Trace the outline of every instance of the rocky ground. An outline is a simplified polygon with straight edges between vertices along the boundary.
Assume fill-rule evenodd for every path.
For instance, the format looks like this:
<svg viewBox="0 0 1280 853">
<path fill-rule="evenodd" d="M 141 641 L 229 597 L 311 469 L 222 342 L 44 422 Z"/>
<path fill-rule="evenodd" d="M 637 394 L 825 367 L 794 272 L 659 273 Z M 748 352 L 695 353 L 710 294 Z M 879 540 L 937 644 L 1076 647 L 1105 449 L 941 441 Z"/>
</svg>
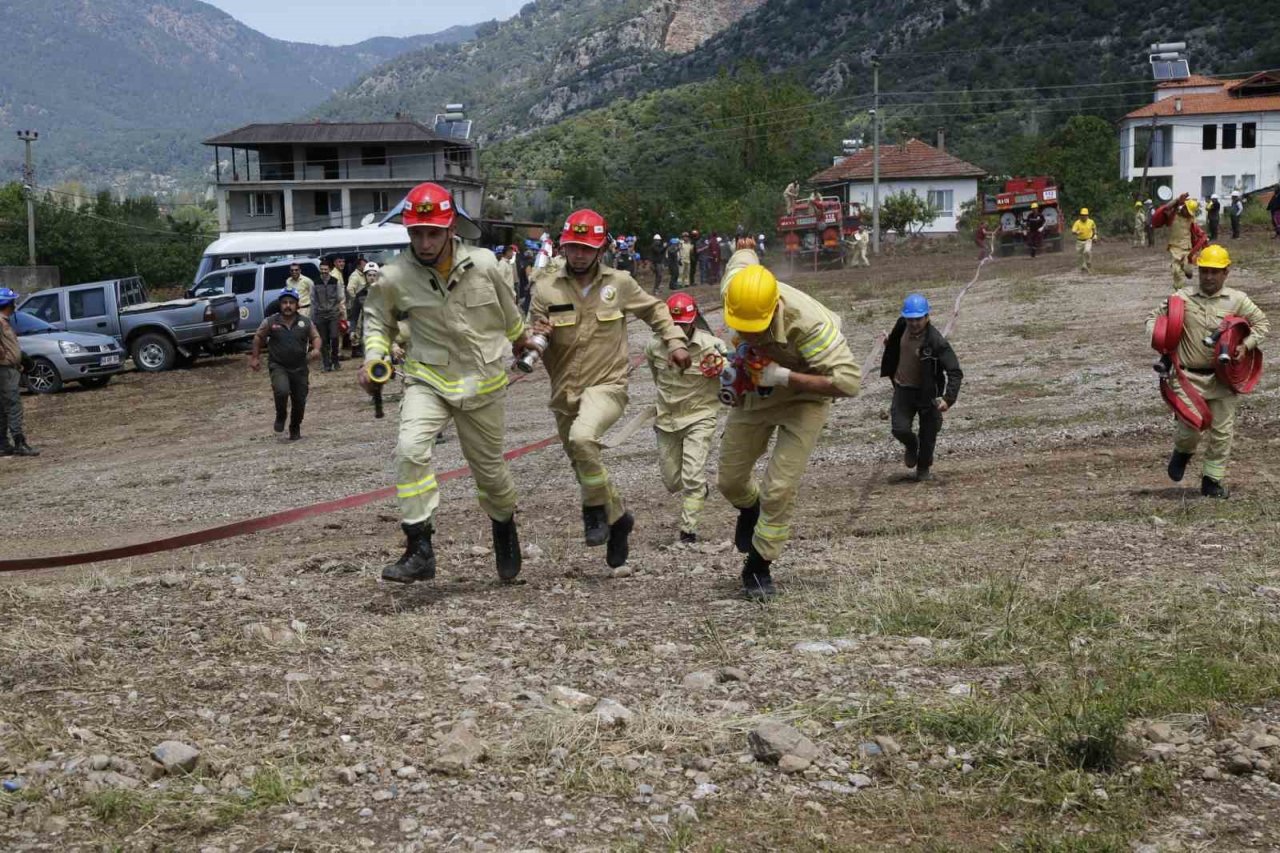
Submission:
<svg viewBox="0 0 1280 853">
<path fill-rule="evenodd" d="M 738 598 L 729 506 L 713 498 L 697 546 L 673 546 L 678 507 L 662 490 L 648 432 L 610 451 L 610 465 L 639 521 L 629 566 L 612 574 L 581 542 L 576 487 L 557 447 L 514 460 L 527 565 L 519 586 L 497 584 L 485 524 L 465 479 L 445 486 L 439 524 L 440 576 L 434 583 L 388 589 L 377 572 L 399 549 L 396 510 L 388 501 L 206 546 L 130 560 L 0 578 L 0 847 L 23 850 L 534 849 L 1280 850 L 1280 526 L 1274 511 L 1278 408 L 1274 370 L 1242 406 L 1228 501 L 1211 503 L 1163 476 L 1171 425 L 1156 395 L 1142 320 L 1168 289 L 1160 254 L 1101 244 L 1092 277 L 1074 273 L 1072 256 L 995 261 L 966 299 L 952 338 L 966 370 L 966 387 L 942 434 L 934 483 L 909 482 L 887 425 L 888 384 L 869 376 L 862 396 L 839 402 L 805 480 L 795 538 L 774 572 L 786 594 L 764 608 Z M 350 372 L 315 376 L 303 443 L 281 443 L 271 432 L 266 380 L 235 357 L 160 376 L 124 375 L 104 389 L 26 400 L 38 460 L 0 460 L 7 530 L 0 557 L 64 553 L 137 542 L 387 486 L 396 421 L 375 421 Z M 856 356 L 868 358 L 908 290 L 925 290 L 941 322 L 975 266 L 968 248 L 890 257 L 871 270 L 797 275 L 792 279 L 840 312 Z M 509 392 L 510 449 L 553 434 L 544 376 L 538 373 Z M 1275 244 L 1242 243 L 1231 281 L 1280 317 Z M 438 447 L 440 471 L 462 464 L 454 438 Z M 650 380 L 636 372 L 631 411 L 653 398 Z"/>
</svg>

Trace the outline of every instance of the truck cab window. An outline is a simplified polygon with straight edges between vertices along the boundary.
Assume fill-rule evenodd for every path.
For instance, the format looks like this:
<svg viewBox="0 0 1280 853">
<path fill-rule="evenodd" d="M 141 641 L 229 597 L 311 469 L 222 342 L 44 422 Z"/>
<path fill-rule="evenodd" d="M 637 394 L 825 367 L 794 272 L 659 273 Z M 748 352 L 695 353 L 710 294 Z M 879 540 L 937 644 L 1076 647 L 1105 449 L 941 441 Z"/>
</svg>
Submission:
<svg viewBox="0 0 1280 853">
<path fill-rule="evenodd" d="M 33 297 L 24 304 L 22 311 L 32 315 L 48 323 L 59 323 L 62 319 L 57 294 L 49 294 L 49 295 Z"/>
<path fill-rule="evenodd" d="M 106 315 L 105 287 L 97 287 L 81 290 L 70 291 L 68 295 L 69 299 L 69 319 L 75 320 Z"/>
<path fill-rule="evenodd" d="M 232 274 L 232 292 L 236 295 L 247 295 L 252 294 L 256 291 L 257 279 L 257 270 L 251 270 L 249 271 L 239 272 Z"/>
</svg>

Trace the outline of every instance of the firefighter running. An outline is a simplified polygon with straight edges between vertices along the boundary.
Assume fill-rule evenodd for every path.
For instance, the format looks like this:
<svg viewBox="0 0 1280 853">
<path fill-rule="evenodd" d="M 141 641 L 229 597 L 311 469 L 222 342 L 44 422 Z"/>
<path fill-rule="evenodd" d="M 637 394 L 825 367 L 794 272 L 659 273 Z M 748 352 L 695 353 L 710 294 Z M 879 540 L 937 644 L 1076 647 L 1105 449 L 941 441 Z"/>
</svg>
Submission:
<svg viewBox="0 0 1280 853">
<path fill-rule="evenodd" d="M 1174 291 L 1182 288 L 1193 275 L 1196 265 L 1196 255 L 1207 242 L 1207 237 L 1195 222 L 1195 217 L 1198 210 L 1198 202 L 1184 194 L 1155 210 L 1152 216 L 1152 227 L 1169 227 L 1167 249 L 1171 258 L 1170 267 Z"/>
<path fill-rule="evenodd" d="M 627 402 L 628 346 L 626 315 L 636 315 L 648 324 L 667 347 L 671 363 L 685 370 L 691 363 L 684 334 L 672 321 L 666 305 L 641 289 L 631 276 L 603 265 L 600 258 L 608 236 L 604 218 L 592 210 L 580 210 L 567 217 L 560 243 L 566 264 L 536 281 L 529 311 L 534 333 L 550 342 L 542 355 L 552 384 L 550 406 L 555 416 L 559 436 L 580 484 L 586 545 L 594 547 L 607 544 L 606 561 L 610 567 L 622 567 L 629 554 L 629 534 L 635 524 L 601 458 L 602 437 L 621 416 Z M 533 346 L 527 339 L 516 343 L 517 355 Z"/>
<path fill-rule="evenodd" d="M 1098 237 L 1097 225 L 1090 217 L 1089 208 L 1080 208 L 1079 214 L 1071 229 L 1076 239 L 1077 254 L 1080 258 L 1080 271 L 1086 273 L 1090 272 L 1093 243 Z"/>
<path fill-rule="evenodd" d="M 727 267 L 721 287 L 726 325 L 771 361 L 752 375 L 757 387 L 774 389 L 768 396 L 749 394 L 731 411 L 722 440 L 717 484 L 719 490 L 739 511 L 734 540 L 739 551 L 747 555 L 742 573 L 743 590 L 751 598 L 764 601 L 775 594 L 769 565 L 779 557 L 790 534 L 800 482 L 809 457 L 830 414 L 834 398 L 855 396 L 860 388 L 860 371 L 840 330 L 840 319 L 814 298 L 778 281 L 759 261 L 756 252 L 740 243 Z M 776 441 L 762 481 L 757 481 L 752 470 L 776 434 Z"/>
<path fill-rule="evenodd" d="M 666 341 L 656 334 L 645 350 L 657 392 L 657 419 L 655 425 L 660 471 L 664 485 L 670 494 L 682 493 L 679 538 L 682 543 L 696 542 L 698 521 L 707 497 L 706 466 L 721 407 L 718 395 L 720 382 L 717 376 L 704 374 L 701 368 L 704 359 L 725 358 L 729 353 L 723 341 L 698 326 L 699 310 L 693 297 L 683 292 L 669 297 L 666 304 L 673 320 L 683 331 L 687 339 L 692 365 L 683 369 L 670 363 Z"/>
<path fill-rule="evenodd" d="M 320 358 L 322 342 L 315 325 L 299 313 L 300 293 L 287 287 L 278 295 L 278 313 L 265 318 L 256 331 L 253 340 L 249 366 L 255 372 L 261 370 L 261 352 L 265 344 L 268 351 L 269 373 L 275 408 L 273 431 L 278 434 L 284 431 L 286 418 L 289 417 L 289 440 L 296 441 L 301 438 L 300 427 L 303 420 L 309 389 L 309 370 L 308 359 Z"/>
<path fill-rule="evenodd" d="M 517 494 L 503 451 L 508 342 L 521 341 L 526 331 L 512 293 L 491 251 L 465 246 L 459 236 L 479 237 L 478 228 L 467 218 L 460 218 L 450 192 L 435 183 L 423 183 L 408 193 L 403 219 L 410 235 L 410 249 L 381 268 L 380 280 L 371 287 L 363 308 L 365 365 L 358 378 L 363 389 L 372 392 L 371 363 L 389 360 L 401 321 L 407 321 L 406 377 L 397 448 L 397 499 L 407 540 L 406 553 L 382 571 L 383 580 L 405 583 L 434 578 L 437 565 L 432 540 L 439 494 L 432 462 L 433 444 L 451 419 L 456 425 L 462 452 L 474 476 L 479 504 L 490 518 L 498 574 L 505 583 L 514 580 L 522 567 L 515 518 Z"/>
<path fill-rule="evenodd" d="M 1202 467 L 1201 492 L 1206 497 L 1226 498 L 1228 493 L 1223 485 L 1234 431 L 1234 417 L 1240 397 L 1219 375 L 1214 348 L 1206 344 L 1206 338 L 1218 331 L 1224 319 L 1230 315 L 1244 319 L 1250 327 L 1249 334 L 1229 356 L 1234 362 L 1241 362 L 1263 342 L 1269 330 L 1269 320 L 1244 292 L 1223 286 L 1229 272 L 1230 258 L 1226 249 L 1218 245 L 1210 245 L 1200 252 L 1198 260 L 1199 287 L 1186 286 L 1170 297 L 1181 299 L 1185 307 L 1181 337 L 1176 343 L 1176 355 L 1186 381 L 1206 400 L 1211 419 Z M 1168 464 L 1168 475 L 1175 483 L 1182 480 L 1187 466 L 1200 443 L 1200 433 L 1179 419 L 1175 429 L 1174 449 Z M 1148 335 L 1156 330 L 1158 319 L 1169 315 L 1169 299 L 1147 317 Z M 1181 400 L 1189 400 L 1176 374 L 1166 379 Z"/>
</svg>

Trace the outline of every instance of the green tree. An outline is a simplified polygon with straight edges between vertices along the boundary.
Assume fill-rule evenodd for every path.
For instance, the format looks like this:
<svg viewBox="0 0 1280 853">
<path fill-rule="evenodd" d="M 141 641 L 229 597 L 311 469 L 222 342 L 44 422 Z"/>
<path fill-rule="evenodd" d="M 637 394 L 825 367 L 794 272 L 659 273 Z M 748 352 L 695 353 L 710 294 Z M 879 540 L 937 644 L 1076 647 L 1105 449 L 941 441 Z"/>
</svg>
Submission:
<svg viewBox="0 0 1280 853">
<path fill-rule="evenodd" d="M 882 231 L 892 230 L 901 235 L 918 234 L 922 228 L 936 220 L 938 211 L 914 191 L 901 190 L 886 197 L 881 204 L 880 223 Z"/>
</svg>

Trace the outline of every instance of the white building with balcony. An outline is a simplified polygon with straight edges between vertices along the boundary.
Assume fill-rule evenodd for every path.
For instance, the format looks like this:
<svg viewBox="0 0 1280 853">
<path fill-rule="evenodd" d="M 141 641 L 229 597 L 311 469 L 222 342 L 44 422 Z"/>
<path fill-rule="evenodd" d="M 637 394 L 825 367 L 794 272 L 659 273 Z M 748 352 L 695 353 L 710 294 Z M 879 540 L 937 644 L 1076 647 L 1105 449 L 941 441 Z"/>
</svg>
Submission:
<svg viewBox="0 0 1280 853">
<path fill-rule="evenodd" d="M 465 211 L 479 217 L 483 195 L 475 144 L 467 138 L 470 122 L 446 120 L 442 115 L 434 127 L 401 118 L 389 122 L 252 124 L 206 140 L 204 144 L 213 148 L 219 225 L 221 232 L 314 230 L 359 227 L 366 218 L 382 219 L 416 184 L 432 180 L 451 190 Z"/>
<path fill-rule="evenodd" d="M 1217 192 L 1225 202 L 1232 190 L 1246 192 L 1280 182 L 1280 71 L 1268 71 L 1240 79 L 1215 79 L 1198 75 L 1158 84 L 1153 103 L 1128 113 L 1120 123 L 1121 178 L 1141 179 L 1145 166 L 1155 185 L 1168 184 L 1176 195 L 1185 192 L 1205 200 Z"/>
</svg>

